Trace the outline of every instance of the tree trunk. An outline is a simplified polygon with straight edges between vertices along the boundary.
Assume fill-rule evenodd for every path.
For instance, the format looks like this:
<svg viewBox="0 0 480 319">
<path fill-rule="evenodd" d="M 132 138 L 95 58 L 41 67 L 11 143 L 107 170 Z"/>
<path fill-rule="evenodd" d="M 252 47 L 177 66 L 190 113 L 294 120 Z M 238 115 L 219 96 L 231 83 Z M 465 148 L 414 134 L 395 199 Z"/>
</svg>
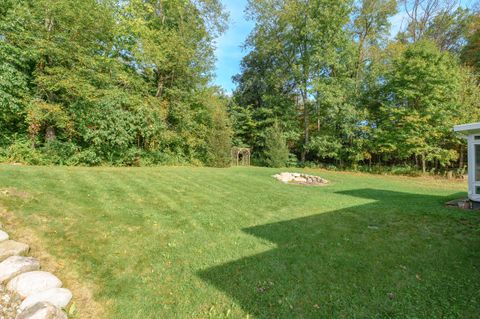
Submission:
<svg viewBox="0 0 480 319">
<path fill-rule="evenodd" d="M 422 167 L 422 171 L 424 175 L 426 172 L 426 159 L 424 154 L 422 154 L 421 157 Z"/>
<path fill-rule="evenodd" d="M 46 128 L 45 139 L 47 143 L 48 143 L 52 142 L 56 140 L 56 135 L 55 128 L 53 126 L 49 126 Z"/>
<path fill-rule="evenodd" d="M 359 87 L 360 80 L 360 76 L 363 58 L 364 50 L 365 37 L 363 34 L 360 38 L 358 49 L 357 62 L 355 73 L 355 90 L 358 91 Z"/>
<path fill-rule="evenodd" d="M 162 98 L 161 97 L 163 93 L 164 81 L 164 77 L 160 75 L 158 75 L 158 79 L 156 95 L 154 95 L 158 98 Z"/>
<path fill-rule="evenodd" d="M 307 100 L 307 92 L 302 90 L 303 113 L 304 117 L 304 143 L 301 155 L 301 162 L 305 164 L 306 158 L 307 148 L 309 141 L 309 114 Z"/>
</svg>

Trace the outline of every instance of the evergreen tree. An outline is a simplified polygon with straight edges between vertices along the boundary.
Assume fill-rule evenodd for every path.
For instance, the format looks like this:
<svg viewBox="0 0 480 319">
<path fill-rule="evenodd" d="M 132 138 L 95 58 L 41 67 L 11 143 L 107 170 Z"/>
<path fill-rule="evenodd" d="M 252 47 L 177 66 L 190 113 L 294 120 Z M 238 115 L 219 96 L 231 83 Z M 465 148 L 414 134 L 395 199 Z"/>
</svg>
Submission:
<svg viewBox="0 0 480 319">
<path fill-rule="evenodd" d="M 286 140 L 282 130 L 279 124 L 276 122 L 266 131 L 265 142 L 265 146 L 264 159 L 267 166 L 272 167 L 285 167 L 287 163 L 289 156 L 289 150 L 286 144 Z"/>
<path fill-rule="evenodd" d="M 209 134 L 209 158 L 208 165 L 216 167 L 226 167 L 230 165 L 231 161 L 232 135 L 233 134 L 229 117 L 226 108 L 226 103 L 225 98 L 213 97 L 213 103 L 212 128 Z"/>
</svg>

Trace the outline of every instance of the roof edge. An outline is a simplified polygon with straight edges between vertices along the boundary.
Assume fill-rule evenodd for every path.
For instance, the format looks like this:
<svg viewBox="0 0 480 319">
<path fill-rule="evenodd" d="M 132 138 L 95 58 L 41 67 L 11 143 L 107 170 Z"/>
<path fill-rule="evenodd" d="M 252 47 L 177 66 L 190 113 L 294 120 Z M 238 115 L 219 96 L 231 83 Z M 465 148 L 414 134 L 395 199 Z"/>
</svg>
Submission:
<svg viewBox="0 0 480 319">
<path fill-rule="evenodd" d="M 454 126 L 454 131 L 457 132 L 461 132 L 465 134 L 475 134 L 480 133 L 480 122 L 476 123 L 472 123 L 459 125 Z"/>
</svg>

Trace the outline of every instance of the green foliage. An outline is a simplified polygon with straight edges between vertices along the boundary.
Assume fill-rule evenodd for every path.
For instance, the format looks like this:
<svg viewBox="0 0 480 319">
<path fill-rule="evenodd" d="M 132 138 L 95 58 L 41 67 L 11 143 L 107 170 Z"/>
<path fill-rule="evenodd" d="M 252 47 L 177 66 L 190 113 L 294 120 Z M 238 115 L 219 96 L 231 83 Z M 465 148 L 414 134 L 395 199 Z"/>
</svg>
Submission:
<svg viewBox="0 0 480 319">
<path fill-rule="evenodd" d="M 212 129 L 210 130 L 208 139 L 209 145 L 209 156 L 208 165 L 216 167 L 226 167 L 230 165 L 231 161 L 232 135 L 233 134 L 229 117 L 226 108 L 226 102 L 216 96 L 213 101 Z"/>
<path fill-rule="evenodd" d="M 286 139 L 282 130 L 278 122 L 275 122 L 271 128 L 267 129 L 265 139 L 265 145 L 264 160 L 267 166 L 272 167 L 285 167 L 290 160 L 290 153 L 286 143 Z"/>
<path fill-rule="evenodd" d="M 432 42 L 422 41 L 407 46 L 401 55 L 393 60 L 392 69 L 388 77 L 384 95 L 385 99 L 381 111 L 381 119 L 378 123 L 380 130 L 379 139 L 384 143 L 392 145 L 396 156 L 403 159 L 409 158 L 413 156 L 421 158 L 423 170 L 426 171 L 426 162 L 438 161 L 440 165 L 444 166 L 456 159 L 458 155 L 454 149 L 449 149 L 445 141 L 451 140 L 453 135 L 452 129 L 459 110 L 463 106 L 459 105 L 460 75 L 460 68 L 455 66 L 455 59 L 447 53 L 442 53 Z"/>
<path fill-rule="evenodd" d="M 256 27 L 246 43 L 253 49 L 242 61 L 242 74 L 236 77 L 238 87 L 235 93 L 235 101 L 239 108 L 232 114 L 245 123 L 245 119 L 253 119 L 254 125 L 249 125 L 247 132 L 243 126 L 240 138 L 243 143 L 253 147 L 254 154 L 260 154 L 267 148 L 264 143 L 267 130 L 272 126 L 274 119 L 281 121 L 288 144 L 292 148 L 297 145 L 296 153 L 301 154 L 303 160 L 309 147 L 311 130 L 311 117 L 321 117 L 319 110 L 326 99 L 320 87 L 332 87 L 336 84 L 320 74 L 328 74 L 333 69 L 341 70 L 342 59 L 348 59 L 348 54 L 339 53 L 337 49 L 346 43 L 346 32 L 341 26 L 347 21 L 350 8 L 347 1 L 313 1 L 309 2 L 283 1 L 276 3 L 260 1 L 250 1 L 249 9 L 250 15 L 256 19 Z M 299 126 L 298 112 L 303 114 L 303 125 Z M 243 112 L 237 110 L 243 108 Z"/>
<path fill-rule="evenodd" d="M 469 26 L 468 32 L 466 37 L 467 43 L 461 50 L 461 58 L 463 62 L 472 67 L 476 70 L 477 78 L 480 78 L 480 5 L 479 3 L 476 13 Z"/>
<path fill-rule="evenodd" d="M 32 147 L 32 142 L 25 138 L 20 138 L 14 140 L 9 146 L 2 151 L 3 155 L 1 157 L 5 161 L 19 163 L 38 165 L 45 164 L 44 158 L 40 152 Z"/>
<path fill-rule="evenodd" d="M 324 159 L 331 158 L 335 158 L 339 157 L 342 145 L 334 136 L 316 136 L 312 138 L 312 139 L 309 145 L 309 150 L 317 155 L 319 158 Z"/>
<path fill-rule="evenodd" d="M 76 2 L 68 0 L 40 1 L 6 1 L 0 10 L 0 145 L 4 152 L 11 153 L 7 160 L 21 160 L 28 163 L 54 163 L 74 165 L 131 165 L 169 163 L 207 163 L 209 159 L 208 151 L 210 131 L 218 131 L 209 100 L 214 93 L 208 85 L 213 65 L 213 41 L 225 28 L 226 15 L 219 1 L 165 1 L 149 2 L 134 0 L 121 2 L 86 0 Z M 19 144 L 11 139 L 16 134 L 32 141 Z M 33 154 L 40 154 L 41 160 L 29 155 L 25 148 L 29 143 Z"/>
<path fill-rule="evenodd" d="M 241 74 L 236 76 L 237 88 L 230 112 L 238 128 L 235 133 L 236 143 L 253 146 L 254 154 L 262 154 L 268 148 L 264 144 L 266 133 L 276 117 L 283 125 L 289 148 L 300 157 L 303 165 L 322 163 L 339 167 L 355 167 L 359 165 L 405 165 L 426 171 L 450 170 L 453 165 L 463 166 L 462 155 L 465 151 L 465 142 L 453 134 L 452 128 L 455 124 L 478 121 L 479 108 L 478 99 L 479 89 L 476 71 L 475 50 L 478 14 L 470 9 L 449 7 L 443 2 L 425 0 L 413 2 L 404 8 L 398 7 L 396 1 L 383 0 L 337 1 L 318 0 L 305 2 L 292 0 L 275 1 L 251 0 L 249 8 L 250 15 L 257 23 L 246 43 L 251 49 L 242 62 Z M 401 29 L 395 41 L 389 39 L 391 17 L 397 13 L 397 9 L 408 10 L 406 29 Z M 460 64 L 462 60 L 471 66 L 467 68 Z"/>
<path fill-rule="evenodd" d="M 459 7 L 455 11 L 443 10 L 439 12 L 439 14 L 435 15 L 427 29 L 425 31 L 425 38 L 429 39 L 435 42 L 440 50 L 445 51 L 449 51 L 453 53 L 458 53 L 461 51 L 469 31 L 470 25 L 474 19 L 474 15 L 470 10 Z"/>
</svg>

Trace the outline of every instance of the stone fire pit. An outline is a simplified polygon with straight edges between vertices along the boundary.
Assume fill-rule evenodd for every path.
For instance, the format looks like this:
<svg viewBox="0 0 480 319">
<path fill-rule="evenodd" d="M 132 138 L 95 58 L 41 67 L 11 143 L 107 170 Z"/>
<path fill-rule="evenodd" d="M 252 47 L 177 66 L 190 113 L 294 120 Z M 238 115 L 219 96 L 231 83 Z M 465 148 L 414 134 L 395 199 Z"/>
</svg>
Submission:
<svg viewBox="0 0 480 319">
<path fill-rule="evenodd" d="M 282 172 L 282 173 L 274 175 L 273 177 L 278 180 L 284 183 L 289 184 L 311 185 L 316 186 L 320 186 L 325 185 L 329 182 L 328 181 L 318 176 L 311 175 L 300 173 L 296 173 Z"/>
</svg>

